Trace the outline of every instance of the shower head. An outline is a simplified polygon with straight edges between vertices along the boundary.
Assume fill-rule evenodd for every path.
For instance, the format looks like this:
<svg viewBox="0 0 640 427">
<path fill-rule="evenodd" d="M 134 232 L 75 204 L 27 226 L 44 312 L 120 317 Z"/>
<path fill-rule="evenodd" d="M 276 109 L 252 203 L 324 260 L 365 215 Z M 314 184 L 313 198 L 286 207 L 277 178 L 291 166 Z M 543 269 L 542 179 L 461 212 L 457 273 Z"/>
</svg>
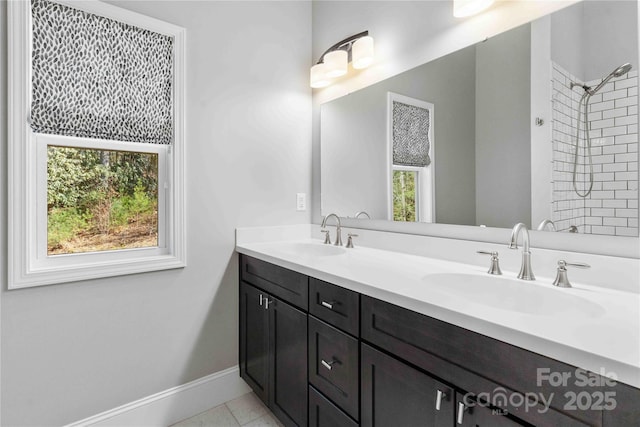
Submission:
<svg viewBox="0 0 640 427">
<path fill-rule="evenodd" d="M 632 67 L 630 63 L 625 63 L 616 69 L 611 73 L 615 78 L 620 77 L 625 74 L 629 72 Z"/>
<path fill-rule="evenodd" d="M 602 82 L 592 89 L 585 89 L 590 95 L 594 95 L 597 92 L 611 79 L 615 77 L 616 78 L 620 77 L 629 72 L 632 67 L 630 63 L 625 63 L 614 70 L 606 77 L 604 78 Z"/>
</svg>

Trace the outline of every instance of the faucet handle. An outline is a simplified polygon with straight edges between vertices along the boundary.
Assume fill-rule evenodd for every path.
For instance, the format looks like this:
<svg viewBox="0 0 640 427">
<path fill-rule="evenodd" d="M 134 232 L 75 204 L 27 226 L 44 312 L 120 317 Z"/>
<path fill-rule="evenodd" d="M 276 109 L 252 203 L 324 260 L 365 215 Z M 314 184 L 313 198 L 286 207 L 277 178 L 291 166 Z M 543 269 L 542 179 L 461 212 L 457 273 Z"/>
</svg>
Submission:
<svg viewBox="0 0 640 427">
<path fill-rule="evenodd" d="M 356 234 L 348 233 L 348 237 L 347 241 L 346 248 L 354 248 L 353 243 L 353 237 L 358 237 L 358 235 Z"/>
<path fill-rule="evenodd" d="M 498 252 L 496 251 L 477 251 L 478 255 L 479 254 L 491 255 L 491 263 L 490 267 L 488 271 L 488 274 L 497 275 L 502 275 L 502 273 L 499 265 L 499 261 Z"/>
<path fill-rule="evenodd" d="M 571 263 L 564 260 L 559 260 L 558 263 L 557 274 L 556 278 L 553 283 L 554 286 L 565 288 L 572 288 L 571 284 L 568 279 L 566 266 L 571 266 L 581 268 L 590 268 L 590 265 L 583 263 Z"/>
<path fill-rule="evenodd" d="M 325 237 L 324 244 L 331 244 L 330 235 L 330 231 L 325 229 L 324 229 L 319 230 L 323 233 L 325 233 Z"/>
</svg>

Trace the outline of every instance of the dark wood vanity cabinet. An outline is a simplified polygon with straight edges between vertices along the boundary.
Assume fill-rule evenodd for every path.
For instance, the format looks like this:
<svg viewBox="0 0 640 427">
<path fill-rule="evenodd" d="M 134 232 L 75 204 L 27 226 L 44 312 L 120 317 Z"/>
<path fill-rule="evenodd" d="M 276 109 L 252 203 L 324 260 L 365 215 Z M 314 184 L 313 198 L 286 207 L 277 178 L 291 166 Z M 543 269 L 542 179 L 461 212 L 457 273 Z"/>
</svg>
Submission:
<svg viewBox="0 0 640 427">
<path fill-rule="evenodd" d="M 286 426 L 307 426 L 307 392 L 308 388 L 307 367 L 307 313 L 268 292 L 251 285 L 244 280 L 248 276 L 241 273 L 240 296 L 240 375 L 249 384 L 256 394 Z M 286 283 L 281 281 L 275 286 L 286 287 Z"/>
<path fill-rule="evenodd" d="M 640 390 L 623 384 L 585 387 L 570 381 L 563 385 L 537 384 L 537 374 L 539 367 L 555 373 L 575 375 L 575 367 L 410 310 L 376 299 L 243 255 L 241 261 L 240 306 L 240 369 L 242 377 L 285 425 L 332 427 L 376 426 L 380 427 L 447 426 L 491 427 L 534 426 L 562 426 L 623 427 L 640 426 Z M 601 393 L 613 393 L 616 409 L 577 409 L 567 405 L 567 395 L 598 398 Z M 521 403 L 529 392 L 554 397 L 549 406 L 539 404 L 527 407 Z"/>
<path fill-rule="evenodd" d="M 361 360 L 362 396 L 361 404 L 362 408 L 361 427 L 410 426 L 452 427 L 454 422 L 454 393 L 453 389 L 418 370 L 368 345 L 363 343 Z"/>
</svg>

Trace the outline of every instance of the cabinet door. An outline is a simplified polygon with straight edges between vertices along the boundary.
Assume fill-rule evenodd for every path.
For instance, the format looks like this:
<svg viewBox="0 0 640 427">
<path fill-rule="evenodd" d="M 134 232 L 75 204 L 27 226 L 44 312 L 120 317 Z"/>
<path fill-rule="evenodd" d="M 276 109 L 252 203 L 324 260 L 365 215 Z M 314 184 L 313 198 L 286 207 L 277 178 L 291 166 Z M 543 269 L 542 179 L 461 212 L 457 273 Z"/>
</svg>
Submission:
<svg viewBox="0 0 640 427">
<path fill-rule="evenodd" d="M 454 400 L 453 390 L 425 374 L 365 344 L 361 344 L 361 426 L 375 426 L 379 427 L 396 426 L 410 426 L 451 427 L 454 423 Z"/>
<path fill-rule="evenodd" d="M 464 399 L 464 394 L 456 393 L 456 426 L 465 427 L 513 427 L 525 425 L 512 419 L 508 418 L 499 412 L 488 407 L 477 405 Z"/>
<path fill-rule="evenodd" d="M 276 298 L 270 297 L 268 305 L 269 320 L 271 328 L 270 342 L 271 368 L 272 377 L 270 393 L 269 405 L 274 414 L 286 425 L 306 426 L 308 403 L 307 395 L 308 387 L 307 364 L 307 314 Z"/>
<path fill-rule="evenodd" d="M 358 427 L 358 424 L 319 392 L 315 390 L 312 386 L 309 386 L 309 427 Z"/>
<path fill-rule="evenodd" d="M 251 387 L 259 398 L 266 403 L 268 402 L 269 360 L 269 314 L 264 305 L 267 294 L 241 281 L 240 288 L 240 375 Z"/>
</svg>

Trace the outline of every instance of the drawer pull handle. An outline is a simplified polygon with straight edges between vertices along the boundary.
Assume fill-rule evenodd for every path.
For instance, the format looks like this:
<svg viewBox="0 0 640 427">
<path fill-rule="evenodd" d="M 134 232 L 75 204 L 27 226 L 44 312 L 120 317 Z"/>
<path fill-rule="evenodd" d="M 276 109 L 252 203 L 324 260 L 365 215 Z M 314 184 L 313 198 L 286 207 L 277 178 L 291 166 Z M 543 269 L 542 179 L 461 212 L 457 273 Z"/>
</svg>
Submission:
<svg viewBox="0 0 640 427">
<path fill-rule="evenodd" d="M 336 301 L 331 301 L 329 302 L 325 301 L 321 301 L 321 305 L 327 308 L 332 310 L 334 305 L 338 304 L 337 303 Z"/>
<path fill-rule="evenodd" d="M 321 362 L 324 367 L 329 370 L 332 370 L 332 366 L 337 363 L 339 364 L 339 362 L 335 359 L 331 360 L 333 361 L 328 362 L 322 359 Z"/>
<path fill-rule="evenodd" d="M 444 392 L 440 390 L 437 390 L 436 395 L 435 409 L 438 411 L 442 410 L 441 409 L 441 406 L 442 400 L 447 398 L 447 394 Z"/>
<path fill-rule="evenodd" d="M 458 425 L 462 425 L 463 423 L 464 412 L 468 410 L 466 406 L 463 402 L 459 402 L 458 405 L 457 417 L 456 420 Z"/>
</svg>

